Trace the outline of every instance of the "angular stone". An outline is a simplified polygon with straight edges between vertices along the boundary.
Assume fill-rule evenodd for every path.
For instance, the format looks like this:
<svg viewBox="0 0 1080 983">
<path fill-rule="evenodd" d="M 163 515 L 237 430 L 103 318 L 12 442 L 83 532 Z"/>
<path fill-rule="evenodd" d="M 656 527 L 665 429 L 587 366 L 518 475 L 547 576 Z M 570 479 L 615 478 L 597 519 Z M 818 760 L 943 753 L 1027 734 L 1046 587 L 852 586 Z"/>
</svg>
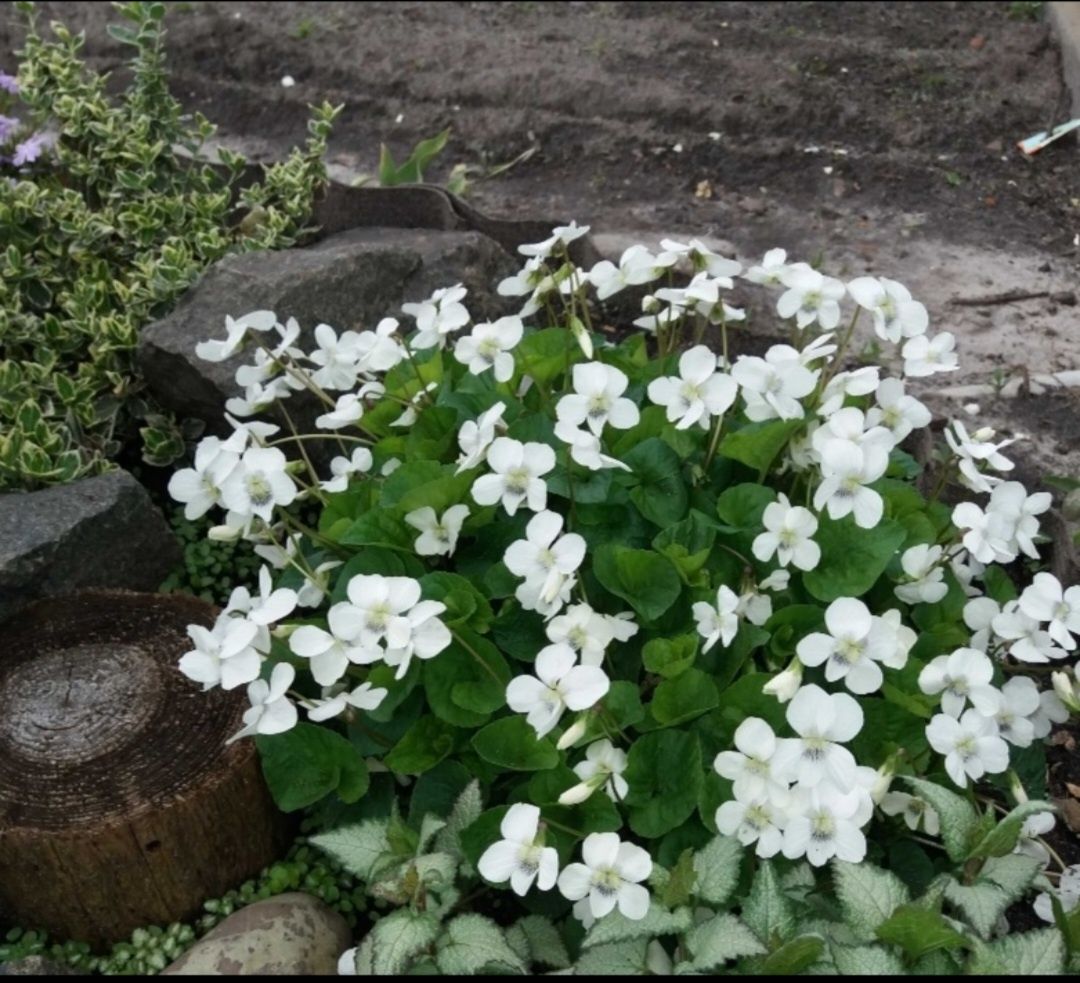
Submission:
<svg viewBox="0 0 1080 983">
<path fill-rule="evenodd" d="M 336 975 L 339 956 L 353 944 L 349 927 L 342 916 L 314 897 L 301 893 L 286 893 L 248 906 L 228 917 L 186 953 L 163 971 L 163 975 Z"/>
<path fill-rule="evenodd" d="M 334 235 L 308 248 L 251 253 L 226 257 L 211 268 L 167 317 L 146 327 L 139 338 L 138 363 L 146 382 L 162 404 L 182 415 L 202 419 L 213 427 L 223 421 L 225 400 L 241 392 L 234 380 L 235 368 L 251 357 L 246 354 L 216 364 L 197 359 L 194 348 L 200 341 L 224 336 L 225 315 L 237 316 L 259 309 L 274 310 L 282 320 L 294 316 L 302 328 L 300 347 L 311 349 L 314 326 L 326 322 L 338 331 L 374 326 L 383 316 L 399 317 L 407 329 L 412 327 L 400 312 L 401 303 L 424 300 L 436 289 L 462 282 L 470 291 L 465 304 L 477 321 L 496 317 L 515 307 L 494 293 L 498 280 L 515 272 L 519 265 L 496 243 L 479 232 L 411 229 L 361 228 Z"/>
<path fill-rule="evenodd" d="M 166 522 L 141 484 L 127 472 L 117 471 L 33 492 L 0 494 L 0 622 L 31 601 L 92 587 L 155 591 L 181 558 L 181 551 Z"/>
</svg>

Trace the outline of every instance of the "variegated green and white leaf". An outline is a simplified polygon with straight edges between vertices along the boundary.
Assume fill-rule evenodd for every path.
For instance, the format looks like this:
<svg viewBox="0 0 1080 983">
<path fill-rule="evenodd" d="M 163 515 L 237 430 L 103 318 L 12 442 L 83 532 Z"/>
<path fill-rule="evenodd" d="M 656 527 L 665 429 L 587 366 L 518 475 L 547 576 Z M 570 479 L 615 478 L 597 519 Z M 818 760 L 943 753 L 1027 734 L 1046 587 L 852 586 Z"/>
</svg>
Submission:
<svg viewBox="0 0 1080 983">
<path fill-rule="evenodd" d="M 1008 935 L 989 943 L 978 945 L 974 954 L 970 970 L 970 974 L 1030 976 L 1064 975 L 1066 962 L 1066 951 L 1063 936 L 1057 929 L 1049 928 L 1022 933 Z"/>
<path fill-rule="evenodd" d="M 734 915 L 722 913 L 694 927 L 684 936 L 684 945 L 690 957 L 689 961 L 693 970 L 703 972 L 714 971 L 729 961 L 748 956 L 764 954 L 768 950 L 741 920 Z"/>
<path fill-rule="evenodd" d="M 380 873 L 393 866 L 401 860 L 391 850 L 387 832 L 386 820 L 369 820 L 364 822 L 319 834 L 310 839 L 311 844 L 324 851 L 340 863 L 348 871 L 363 881 L 370 882 Z"/>
<path fill-rule="evenodd" d="M 482 802 L 479 783 L 473 779 L 466 787 L 459 796 L 452 809 L 444 827 L 439 831 L 436 841 L 436 848 L 441 852 L 449 853 L 461 861 L 464 875 L 472 876 L 475 872 L 465 858 L 460 842 L 460 834 L 482 814 Z"/>
<path fill-rule="evenodd" d="M 574 967 L 574 974 L 584 976 L 638 976 L 645 975 L 646 971 L 648 940 L 643 938 L 615 943 L 599 945 L 584 951 Z"/>
<path fill-rule="evenodd" d="M 771 948 L 791 937 L 795 929 L 795 918 L 794 907 L 782 888 L 772 861 L 764 861 L 756 872 L 748 898 L 742 909 L 742 918 L 762 942 Z"/>
<path fill-rule="evenodd" d="M 840 975 L 849 976 L 888 976 L 909 975 L 899 957 L 892 951 L 880 945 L 849 946 L 834 944 L 830 948 L 833 962 Z"/>
<path fill-rule="evenodd" d="M 406 971 L 414 957 L 434 943 L 440 932 L 439 921 L 430 914 L 416 912 L 406 907 L 393 912 L 377 921 L 369 934 L 373 944 L 372 955 L 372 967 L 375 975 L 399 975 Z"/>
<path fill-rule="evenodd" d="M 564 969 L 572 964 L 564 942 L 554 924 L 548 919 L 538 915 L 528 915 L 520 920 L 507 930 L 506 939 L 526 964 L 530 962 L 555 969 Z"/>
<path fill-rule="evenodd" d="M 893 874 L 865 862 L 856 864 L 837 861 L 833 864 L 834 884 L 846 923 L 862 941 L 874 940 L 876 928 L 890 917 L 897 907 L 910 901 L 910 893 L 906 885 Z"/>
<path fill-rule="evenodd" d="M 643 938 L 648 939 L 667 934 L 681 934 L 691 927 L 693 919 L 689 908 L 682 907 L 669 911 L 652 902 L 644 918 L 637 920 L 628 919 L 616 910 L 598 920 L 589 930 L 583 943 L 586 948 L 611 943 Z"/>
<path fill-rule="evenodd" d="M 505 973 L 527 973 L 526 964 L 508 943 L 501 928 L 492 920 L 478 914 L 464 914 L 454 919 L 447 925 L 444 935 L 439 939 L 436 960 L 439 971 L 445 975 L 474 975 L 487 971 L 497 971 Z"/>
<path fill-rule="evenodd" d="M 722 905 L 728 900 L 738 880 L 745 850 L 736 839 L 725 836 L 718 836 L 694 855 L 693 865 L 696 876 L 695 892 L 699 899 L 711 905 Z"/>
</svg>

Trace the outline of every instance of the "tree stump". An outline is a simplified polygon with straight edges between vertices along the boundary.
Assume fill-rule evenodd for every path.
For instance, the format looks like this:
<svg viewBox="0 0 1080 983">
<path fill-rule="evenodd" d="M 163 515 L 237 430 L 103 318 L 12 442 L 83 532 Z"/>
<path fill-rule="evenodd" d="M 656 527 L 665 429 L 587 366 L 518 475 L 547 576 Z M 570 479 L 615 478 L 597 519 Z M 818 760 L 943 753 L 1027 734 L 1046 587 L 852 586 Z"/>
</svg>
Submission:
<svg viewBox="0 0 1080 983">
<path fill-rule="evenodd" d="M 89 591 L 36 603 L 0 627 L 0 909 L 19 925 L 98 945 L 128 937 L 135 927 L 189 919 L 209 900 L 234 888 L 280 856 L 288 840 L 291 822 L 276 809 L 264 784 L 253 741 L 224 742 L 241 727 L 247 702 L 242 691 L 203 691 L 178 671 L 177 660 L 189 647 L 187 624 L 212 625 L 215 609 L 195 598 L 110 591 Z"/>
</svg>

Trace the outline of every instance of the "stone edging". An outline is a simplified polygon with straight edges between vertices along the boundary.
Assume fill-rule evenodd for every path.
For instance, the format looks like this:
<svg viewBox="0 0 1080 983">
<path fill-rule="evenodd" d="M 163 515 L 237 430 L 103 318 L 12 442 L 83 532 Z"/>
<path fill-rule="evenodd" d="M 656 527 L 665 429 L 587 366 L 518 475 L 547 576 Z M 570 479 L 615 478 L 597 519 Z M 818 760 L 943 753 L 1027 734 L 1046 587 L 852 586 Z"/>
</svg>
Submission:
<svg viewBox="0 0 1080 983">
<path fill-rule="evenodd" d="M 1063 74 L 1072 94 L 1072 112 L 1074 116 L 1080 116 L 1080 2 L 1047 2 L 1046 7 L 1046 17 L 1060 44 Z"/>
</svg>

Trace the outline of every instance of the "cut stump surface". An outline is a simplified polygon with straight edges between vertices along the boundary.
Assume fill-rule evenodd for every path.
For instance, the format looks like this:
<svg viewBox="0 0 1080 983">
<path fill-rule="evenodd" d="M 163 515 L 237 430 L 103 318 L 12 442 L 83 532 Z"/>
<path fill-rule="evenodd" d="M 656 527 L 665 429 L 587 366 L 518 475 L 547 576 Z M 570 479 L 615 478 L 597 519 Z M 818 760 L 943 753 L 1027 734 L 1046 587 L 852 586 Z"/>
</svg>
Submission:
<svg viewBox="0 0 1080 983">
<path fill-rule="evenodd" d="M 93 591 L 37 603 L 0 627 L 0 910 L 23 926 L 47 929 L 53 936 L 99 944 L 127 937 L 135 927 L 190 918 L 207 899 L 225 893 L 281 855 L 289 822 L 275 810 L 264 784 L 252 741 L 224 744 L 240 727 L 246 702 L 241 691 L 204 693 L 177 670 L 177 660 L 189 646 L 187 624 L 212 625 L 215 610 L 203 602 L 188 597 Z"/>
</svg>

